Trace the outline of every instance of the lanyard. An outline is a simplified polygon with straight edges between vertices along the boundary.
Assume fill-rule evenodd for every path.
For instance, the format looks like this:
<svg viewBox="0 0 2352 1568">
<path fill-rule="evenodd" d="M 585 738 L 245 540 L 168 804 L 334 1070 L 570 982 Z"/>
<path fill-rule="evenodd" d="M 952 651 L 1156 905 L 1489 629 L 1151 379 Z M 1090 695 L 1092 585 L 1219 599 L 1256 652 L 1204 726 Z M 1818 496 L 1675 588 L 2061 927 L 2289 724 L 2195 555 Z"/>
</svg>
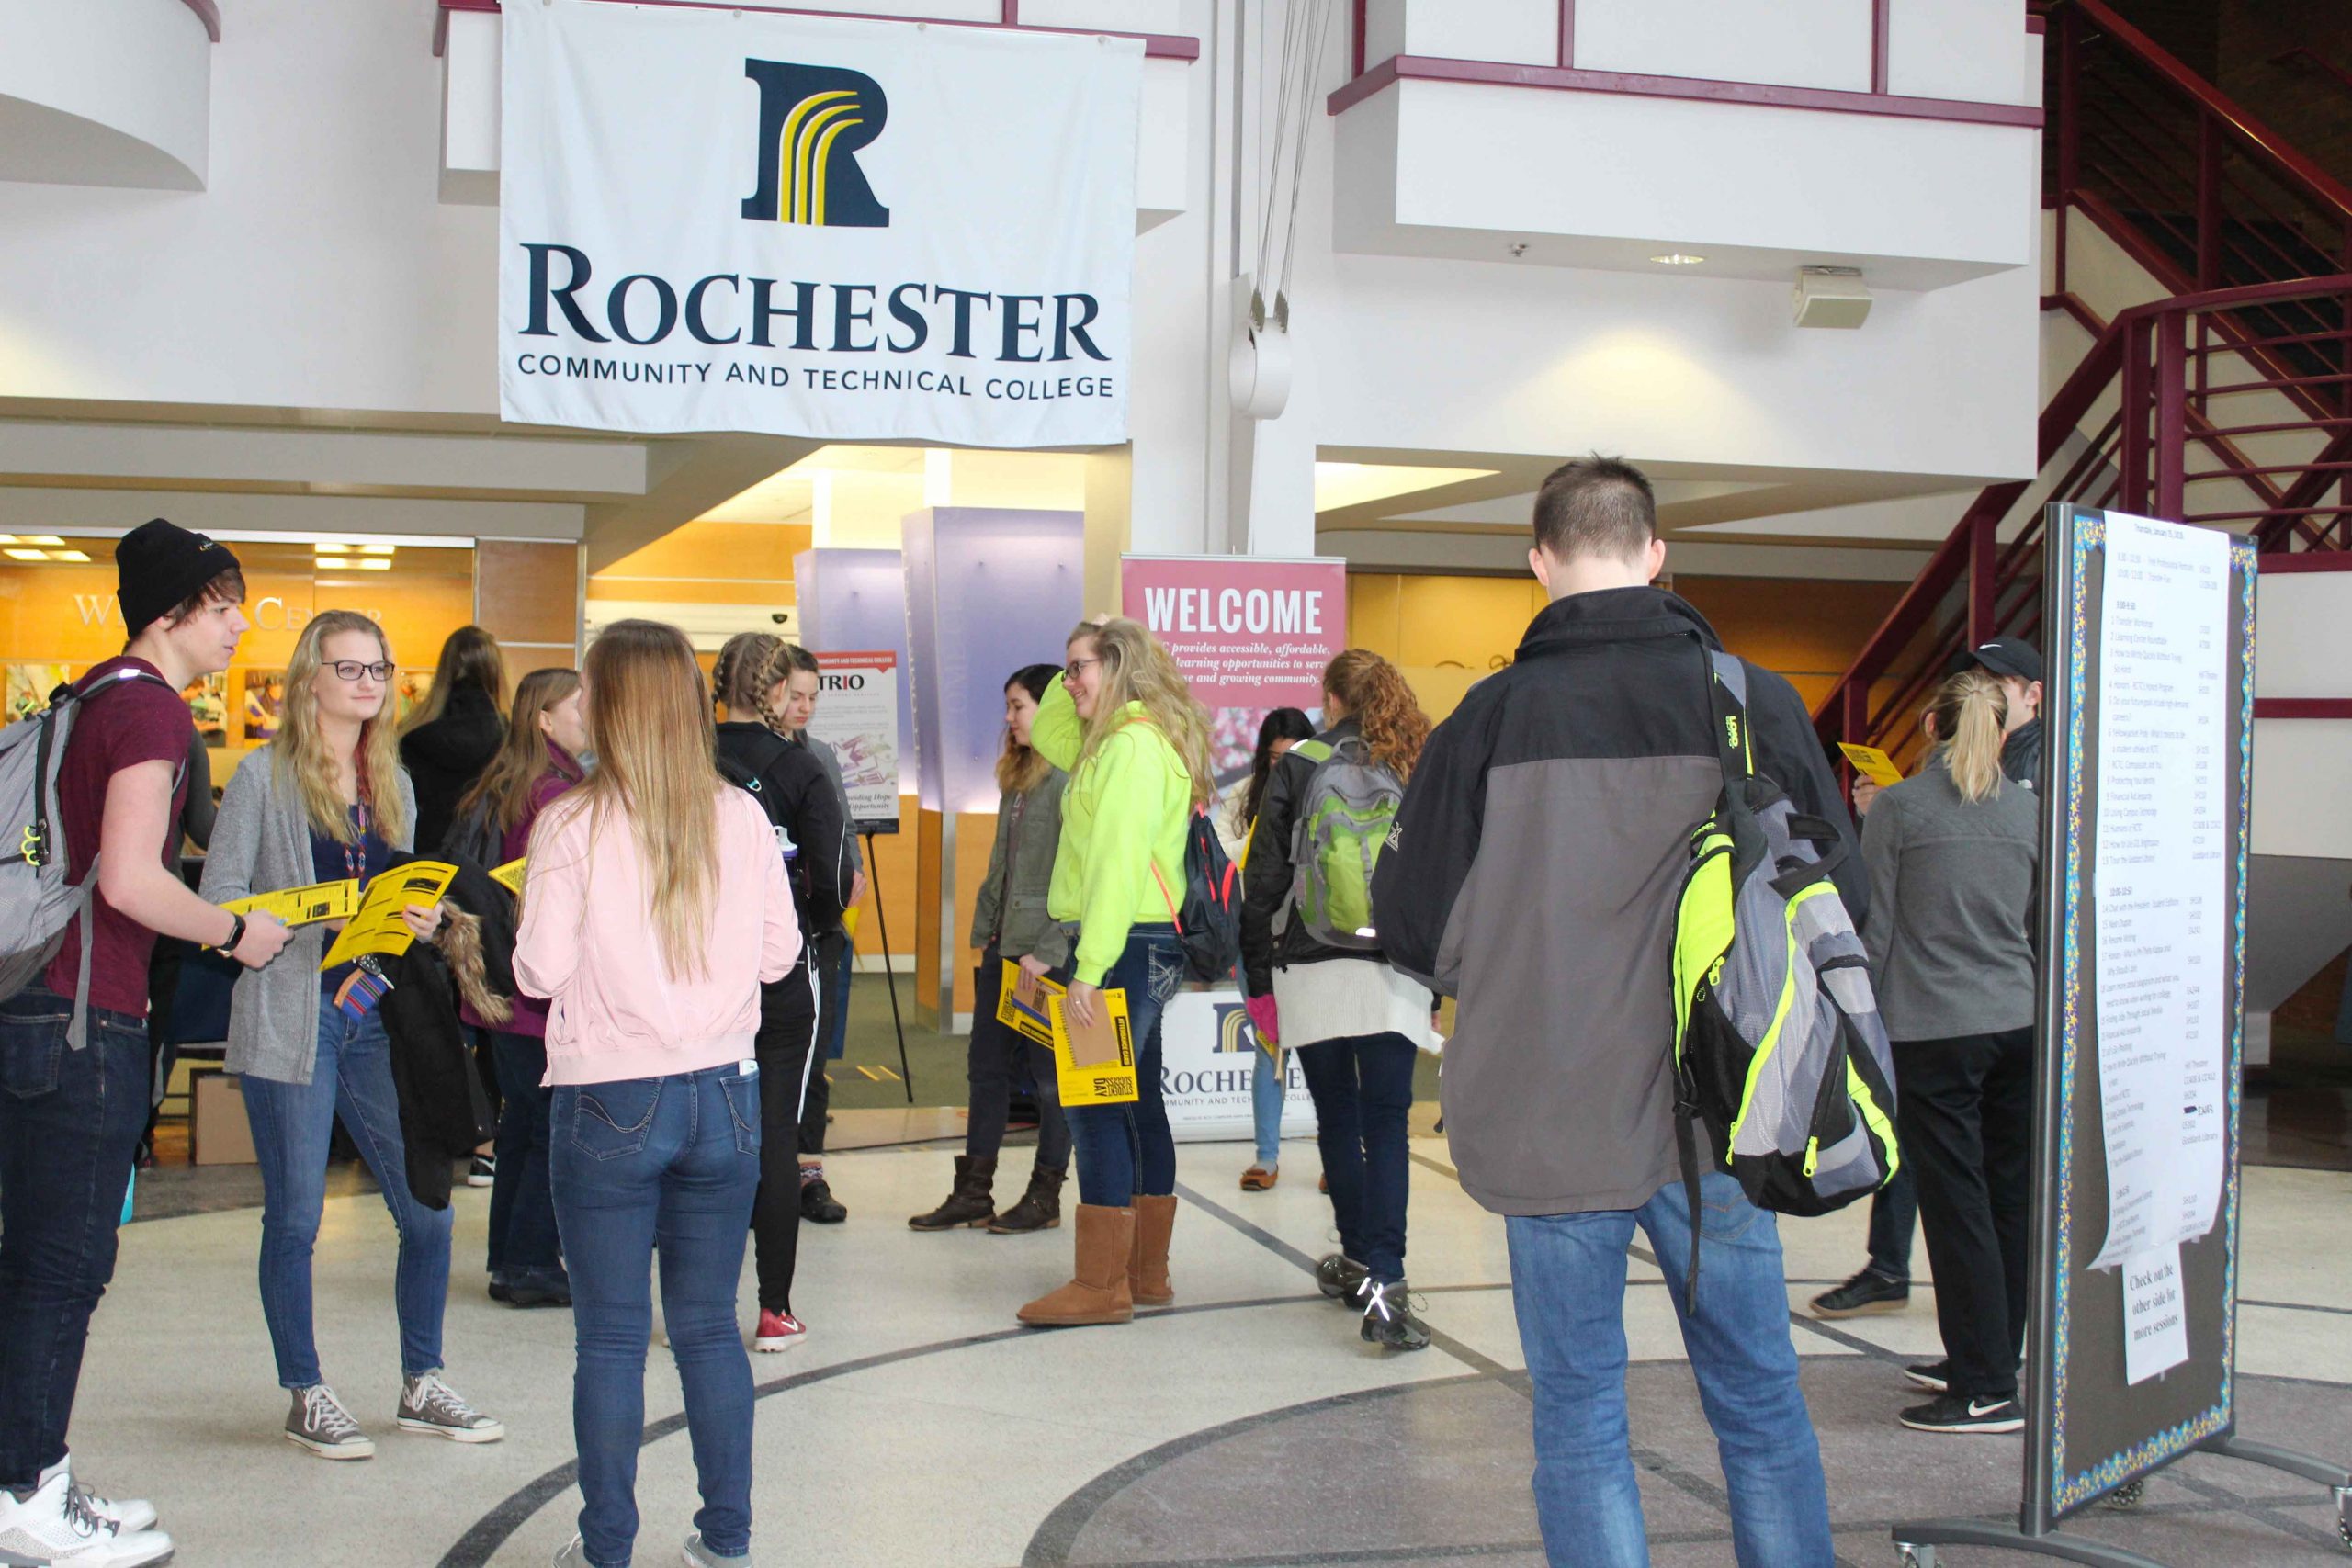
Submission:
<svg viewBox="0 0 2352 1568">
<path fill-rule="evenodd" d="M 371 813 L 368 802 L 364 798 L 353 807 L 356 831 L 354 840 L 340 845 L 348 879 L 364 886 L 366 882 L 366 838 L 371 829 Z"/>
</svg>

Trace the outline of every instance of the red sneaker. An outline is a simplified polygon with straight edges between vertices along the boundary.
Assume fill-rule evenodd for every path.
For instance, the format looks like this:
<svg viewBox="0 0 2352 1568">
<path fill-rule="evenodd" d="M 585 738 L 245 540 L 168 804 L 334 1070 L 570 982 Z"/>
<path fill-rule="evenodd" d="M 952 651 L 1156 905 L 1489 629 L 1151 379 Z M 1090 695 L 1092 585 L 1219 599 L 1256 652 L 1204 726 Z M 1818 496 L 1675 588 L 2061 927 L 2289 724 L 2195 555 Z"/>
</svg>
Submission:
<svg viewBox="0 0 2352 1568">
<path fill-rule="evenodd" d="M 752 1341 L 752 1349 L 763 1352 L 782 1352 L 805 1342 L 808 1332 L 804 1325 L 794 1315 L 763 1309 L 760 1314 Z"/>
</svg>

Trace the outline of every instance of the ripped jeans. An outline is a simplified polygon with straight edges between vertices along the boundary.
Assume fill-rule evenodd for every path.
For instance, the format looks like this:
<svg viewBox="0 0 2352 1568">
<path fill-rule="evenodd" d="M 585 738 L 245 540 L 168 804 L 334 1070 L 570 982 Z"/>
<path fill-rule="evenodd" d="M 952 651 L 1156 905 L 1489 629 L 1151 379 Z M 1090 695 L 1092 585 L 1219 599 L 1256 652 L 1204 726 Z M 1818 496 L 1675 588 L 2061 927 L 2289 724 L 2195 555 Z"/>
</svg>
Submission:
<svg viewBox="0 0 2352 1568">
<path fill-rule="evenodd" d="M 1136 1195 L 1172 1195 L 1176 1171 L 1172 1137 L 1161 1093 L 1161 1014 L 1166 1004 L 1184 982 L 1186 963 L 1172 925 L 1134 926 L 1121 957 L 1105 975 L 1102 990 L 1125 989 L 1137 1071 L 1138 1100 L 1131 1104 L 1066 1108 L 1082 1204 L 1126 1208 Z"/>
</svg>

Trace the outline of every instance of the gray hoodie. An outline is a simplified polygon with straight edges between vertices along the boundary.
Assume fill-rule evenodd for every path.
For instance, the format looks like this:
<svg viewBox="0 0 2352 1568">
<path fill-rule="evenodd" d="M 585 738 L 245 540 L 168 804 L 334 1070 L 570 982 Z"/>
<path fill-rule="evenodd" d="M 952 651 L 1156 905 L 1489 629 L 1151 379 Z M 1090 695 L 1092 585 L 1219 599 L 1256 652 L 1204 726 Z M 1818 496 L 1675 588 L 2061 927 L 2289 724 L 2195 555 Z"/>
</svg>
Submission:
<svg viewBox="0 0 2352 1568">
<path fill-rule="evenodd" d="M 1881 792 L 1864 820 L 1861 847 L 1872 886 L 1862 931 L 1876 983 L 1879 1007 L 1892 1039 L 1902 1041 L 1941 1039 L 2030 1027 L 2035 1018 L 2035 970 L 2031 931 L 2037 888 L 2041 808 L 2032 790 L 2006 780 L 1996 794 L 1978 803 L 1966 802 L 1939 758 L 1916 775 Z"/>
</svg>

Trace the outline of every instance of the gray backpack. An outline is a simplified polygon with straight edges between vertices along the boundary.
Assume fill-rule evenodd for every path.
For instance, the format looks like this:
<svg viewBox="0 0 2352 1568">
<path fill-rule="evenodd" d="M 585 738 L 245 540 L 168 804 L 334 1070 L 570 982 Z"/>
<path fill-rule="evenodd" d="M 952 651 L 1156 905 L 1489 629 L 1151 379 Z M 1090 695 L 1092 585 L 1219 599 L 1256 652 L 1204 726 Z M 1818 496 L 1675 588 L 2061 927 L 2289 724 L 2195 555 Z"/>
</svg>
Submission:
<svg viewBox="0 0 2352 1568">
<path fill-rule="evenodd" d="M 1292 915 L 1321 946 L 1375 953 L 1380 947 L 1370 897 L 1374 866 L 1391 831 L 1404 790 L 1395 772 L 1376 762 L 1361 737 L 1348 737 L 1334 744 L 1318 739 L 1300 742 L 1292 750 L 1316 764 L 1295 818 L 1292 850 L 1294 874 Z"/>
<path fill-rule="evenodd" d="M 0 834 L 8 852 L 0 861 L 0 1001 L 11 998 L 39 979 L 55 955 L 69 920 L 81 919 L 80 961 L 67 1041 L 76 1050 L 86 1045 L 86 1014 L 94 940 L 92 905 L 98 877 L 96 855 L 80 884 L 67 882 L 69 855 L 62 816 L 57 809 L 57 779 L 79 709 L 125 681 L 147 681 L 169 690 L 168 683 L 144 671 L 123 669 L 96 682 L 58 687 L 43 713 L 0 729 Z"/>
</svg>

